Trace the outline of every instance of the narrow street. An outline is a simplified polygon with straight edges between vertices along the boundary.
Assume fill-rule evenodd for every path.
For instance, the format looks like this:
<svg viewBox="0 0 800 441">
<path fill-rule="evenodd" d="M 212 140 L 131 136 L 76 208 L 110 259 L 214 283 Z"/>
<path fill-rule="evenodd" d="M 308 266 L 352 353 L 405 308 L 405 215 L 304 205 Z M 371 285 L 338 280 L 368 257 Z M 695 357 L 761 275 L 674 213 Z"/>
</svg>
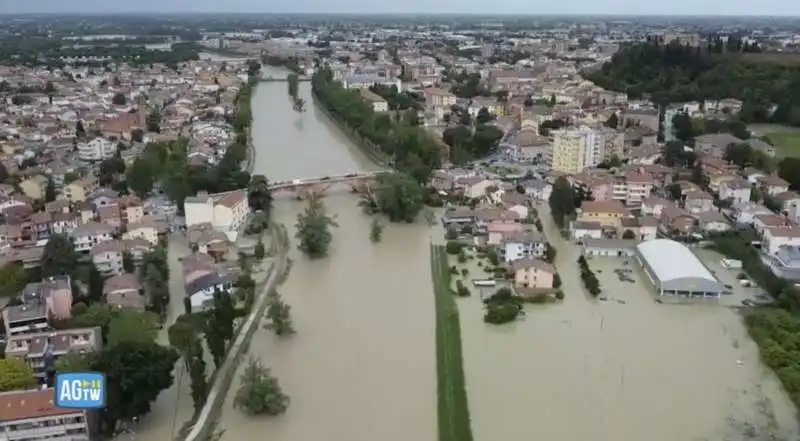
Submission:
<svg viewBox="0 0 800 441">
<path fill-rule="evenodd" d="M 151 412 L 141 419 L 135 429 L 135 433 L 119 435 L 118 439 L 125 440 L 129 438 L 146 441 L 172 441 L 185 422 L 191 418 L 193 411 L 193 405 L 190 395 L 189 381 L 184 374 L 185 369 L 182 360 L 176 363 L 174 373 L 174 382 L 172 386 L 162 392 L 152 406 Z M 184 312 L 183 299 L 185 290 L 184 286 L 181 259 L 190 253 L 183 236 L 179 234 L 173 234 L 168 240 L 168 262 L 170 274 L 169 286 L 171 298 L 166 321 L 158 336 L 158 342 L 164 345 L 168 345 L 168 327 Z"/>
<path fill-rule="evenodd" d="M 583 287 L 578 265 L 577 260 L 581 254 L 580 248 L 570 241 L 563 239 L 558 227 L 552 218 L 548 203 L 544 202 L 535 207 L 542 222 L 547 241 L 555 248 L 557 252 L 555 265 L 562 282 L 562 290 L 565 295 L 564 302 L 565 306 L 576 306 L 578 302 L 584 305 L 591 304 Z"/>
</svg>

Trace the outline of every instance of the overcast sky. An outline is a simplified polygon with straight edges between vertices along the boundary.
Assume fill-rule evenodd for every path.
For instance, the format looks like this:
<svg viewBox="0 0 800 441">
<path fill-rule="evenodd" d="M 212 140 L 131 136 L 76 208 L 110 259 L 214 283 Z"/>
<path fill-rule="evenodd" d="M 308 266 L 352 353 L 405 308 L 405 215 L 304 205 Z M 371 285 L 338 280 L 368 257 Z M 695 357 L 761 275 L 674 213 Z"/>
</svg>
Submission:
<svg viewBox="0 0 800 441">
<path fill-rule="evenodd" d="M 556 1 L 534 0 L 402 0 L 398 1 L 352 0 L 135 0 L 0 0 L 0 14 L 19 13 L 129 13 L 175 12 L 262 13 L 414 13 L 511 14 L 605 14 L 648 15 L 664 14 L 673 15 L 745 15 L 800 16 L 800 0 L 681 0 L 654 1 L 640 0 L 568 0 Z"/>
</svg>

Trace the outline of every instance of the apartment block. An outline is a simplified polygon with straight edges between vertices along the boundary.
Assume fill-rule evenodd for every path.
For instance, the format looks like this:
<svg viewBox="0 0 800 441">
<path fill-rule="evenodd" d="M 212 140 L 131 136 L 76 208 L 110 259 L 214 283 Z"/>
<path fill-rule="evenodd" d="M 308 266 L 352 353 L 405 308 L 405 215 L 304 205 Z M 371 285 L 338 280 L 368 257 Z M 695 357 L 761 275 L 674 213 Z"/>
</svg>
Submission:
<svg viewBox="0 0 800 441">
<path fill-rule="evenodd" d="M 594 166 L 602 162 L 605 156 L 605 143 L 601 136 L 598 136 L 598 131 L 586 126 L 557 130 L 552 132 L 553 139 L 552 170 L 572 174 L 577 173 L 586 168 Z"/>
<path fill-rule="evenodd" d="M 99 326 L 92 328 L 82 328 L 16 335 L 9 338 L 4 352 L 7 358 L 18 358 L 26 361 L 30 366 L 38 378 L 46 378 L 48 367 L 52 368 L 56 359 L 69 353 L 85 354 L 99 350 L 102 344 L 102 340 Z"/>
<path fill-rule="evenodd" d="M 95 413 L 84 409 L 60 408 L 54 405 L 54 389 L 44 389 L 40 390 L 14 391 L 0 393 L 0 440 L 7 441 L 36 441 L 40 440 L 55 441 L 87 441 L 93 438 L 93 434 L 97 432 L 99 421 Z"/>
<path fill-rule="evenodd" d="M 3 310 L 3 320 L 5 327 L 5 333 L 8 339 L 19 335 L 35 333 L 41 332 L 49 329 L 49 311 L 44 301 L 20 305 L 10 306 Z"/>
</svg>

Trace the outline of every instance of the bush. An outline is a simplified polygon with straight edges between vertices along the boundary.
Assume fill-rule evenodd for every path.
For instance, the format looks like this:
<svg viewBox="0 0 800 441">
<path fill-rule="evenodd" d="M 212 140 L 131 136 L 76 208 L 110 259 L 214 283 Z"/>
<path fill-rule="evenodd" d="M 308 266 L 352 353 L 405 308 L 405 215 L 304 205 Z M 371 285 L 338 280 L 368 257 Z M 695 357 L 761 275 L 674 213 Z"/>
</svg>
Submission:
<svg viewBox="0 0 800 441">
<path fill-rule="evenodd" d="M 501 303 L 495 304 L 489 306 L 484 316 L 484 322 L 492 324 L 502 324 L 514 321 L 519 315 L 521 310 L 520 306 L 509 303 Z"/>
<path fill-rule="evenodd" d="M 467 297 L 471 295 L 470 291 L 461 280 L 457 280 L 456 283 L 456 294 L 460 297 Z"/>
<path fill-rule="evenodd" d="M 463 247 L 459 252 L 458 255 L 457 259 L 459 263 L 466 263 L 468 259 L 465 251 Z"/>
<path fill-rule="evenodd" d="M 464 244 L 453 240 L 451 240 L 446 243 L 446 251 L 448 254 L 455 255 L 459 254 L 463 249 L 464 248 Z"/>
<path fill-rule="evenodd" d="M 563 292 L 563 291 L 560 290 L 555 293 L 555 298 L 559 300 L 563 300 L 565 296 Z"/>
<path fill-rule="evenodd" d="M 463 268 L 462 270 L 461 268 L 461 274 L 462 276 L 466 276 L 470 273 L 469 272 L 467 268 Z"/>
</svg>

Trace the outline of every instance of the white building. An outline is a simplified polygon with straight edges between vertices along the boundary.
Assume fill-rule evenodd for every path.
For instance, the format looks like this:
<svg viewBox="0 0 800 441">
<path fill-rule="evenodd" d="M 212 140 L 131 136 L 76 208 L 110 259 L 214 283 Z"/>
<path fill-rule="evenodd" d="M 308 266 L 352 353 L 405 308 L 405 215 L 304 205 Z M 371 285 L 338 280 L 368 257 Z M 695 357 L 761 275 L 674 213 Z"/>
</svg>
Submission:
<svg viewBox="0 0 800 441">
<path fill-rule="evenodd" d="M 55 441 L 89 441 L 92 437 L 93 428 L 97 427 L 96 419 L 91 411 L 80 409 L 56 407 L 54 403 L 54 389 L 49 389 L 39 390 L 13 391 L 0 393 L 0 439 L 5 440 L 28 441 L 48 440 Z"/>
<path fill-rule="evenodd" d="M 100 161 L 111 158 L 116 154 L 117 148 L 117 144 L 114 142 L 101 137 L 97 137 L 87 142 L 81 142 L 77 144 L 78 152 L 78 158 L 83 161 Z"/>
<path fill-rule="evenodd" d="M 601 163 L 605 157 L 605 140 L 595 129 L 585 126 L 577 128 L 570 128 L 553 131 L 552 170 L 567 173 L 578 173 L 584 169 Z"/>
<path fill-rule="evenodd" d="M 113 239 L 114 228 L 109 225 L 91 221 L 80 225 L 73 229 L 72 234 L 75 250 L 79 252 L 88 252 L 96 245 L 103 242 L 109 241 Z"/>
<path fill-rule="evenodd" d="M 202 192 L 195 197 L 186 198 L 184 207 L 187 227 L 206 223 L 210 223 L 216 230 L 225 233 L 232 242 L 236 240 L 239 230 L 244 227 L 250 210 L 246 191 L 242 189 L 223 193 L 209 194 Z"/>
</svg>

